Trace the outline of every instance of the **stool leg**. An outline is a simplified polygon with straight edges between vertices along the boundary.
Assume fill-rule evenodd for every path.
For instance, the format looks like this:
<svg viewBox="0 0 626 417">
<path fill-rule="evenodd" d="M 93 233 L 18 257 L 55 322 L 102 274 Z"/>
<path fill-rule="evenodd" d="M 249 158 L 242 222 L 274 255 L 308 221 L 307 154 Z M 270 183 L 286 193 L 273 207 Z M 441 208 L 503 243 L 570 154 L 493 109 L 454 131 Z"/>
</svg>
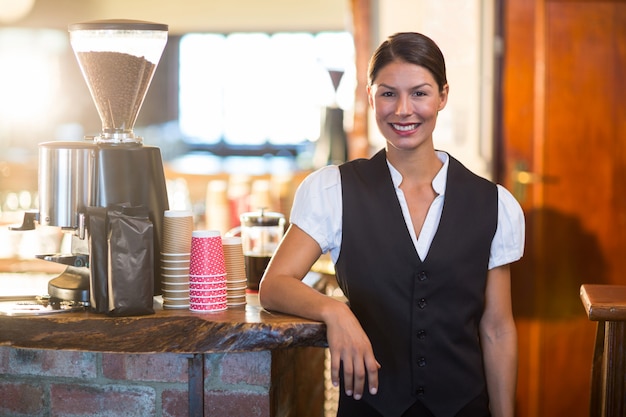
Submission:
<svg viewBox="0 0 626 417">
<path fill-rule="evenodd" d="M 604 354 L 605 330 L 605 322 L 602 321 L 597 323 L 597 327 L 594 351 L 592 363 L 591 384 L 590 417 L 602 417 L 603 413 L 602 410 L 603 400 L 604 378 L 603 360 Z"/>
<path fill-rule="evenodd" d="M 607 322 L 606 331 L 605 345 L 604 349 L 605 353 L 604 365 L 605 371 L 605 380 L 604 403 L 606 417 L 622 417 L 626 415 L 626 333 L 626 322 L 622 321 L 611 321 Z"/>
</svg>

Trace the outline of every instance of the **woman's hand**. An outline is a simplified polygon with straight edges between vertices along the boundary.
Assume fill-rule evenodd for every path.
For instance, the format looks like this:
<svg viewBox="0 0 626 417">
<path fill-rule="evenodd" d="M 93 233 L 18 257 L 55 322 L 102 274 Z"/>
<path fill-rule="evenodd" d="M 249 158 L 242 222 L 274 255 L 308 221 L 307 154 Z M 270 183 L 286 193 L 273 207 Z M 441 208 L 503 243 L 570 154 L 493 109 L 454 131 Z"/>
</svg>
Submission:
<svg viewBox="0 0 626 417">
<path fill-rule="evenodd" d="M 331 358 L 331 378 L 333 385 L 338 386 L 339 382 L 340 365 L 343 365 L 344 383 L 346 395 L 351 396 L 357 400 L 361 398 L 365 388 L 365 379 L 367 375 L 369 393 L 375 395 L 378 390 L 378 370 L 381 366 L 375 359 L 371 344 L 360 324 L 349 308 L 343 303 L 333 309 L 333 313 L 328 315 L 328 318 L 324 320 L 327 327 L 327 337 Z"/>
</svg>

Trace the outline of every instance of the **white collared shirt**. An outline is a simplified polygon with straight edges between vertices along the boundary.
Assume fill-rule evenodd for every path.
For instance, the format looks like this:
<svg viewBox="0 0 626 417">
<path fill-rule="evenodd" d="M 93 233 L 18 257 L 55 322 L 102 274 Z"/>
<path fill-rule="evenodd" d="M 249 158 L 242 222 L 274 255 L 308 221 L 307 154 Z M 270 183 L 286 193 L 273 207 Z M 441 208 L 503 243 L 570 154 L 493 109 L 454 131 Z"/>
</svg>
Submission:
<svg viewBox="0 0 626 417">
<path fill-rule="evenodd" d="M 312 237 L 320 246 L 323 253 L 330 252 L 332 261 L 336 263 L 340 252 L 342 236 L 342 204 L 341 179 L 338 166 L 325 166 L 306 177 L 297 190 L 291 210 L 290 221 Z M 510 192 L 498 184 L 498 220 L 496 232 L 491 247 L 489 269 L 516 261 L 523 256 L 525 236 L 525 223 L 522 209 Z M 437 195 L 430 207 L 419 235 L 416 236 L 406 200 L 402 191 L 399 187 L 402 181 L 402 175 L 387 161 L 396 193 L 412 240 L 420 259 L 425 259 L 439 224 L 443 208 L 449 162 L 448 153 L 437 151 L 437 155 L 444 164 L 433 180 L 432 185 Z"/>
</svg>

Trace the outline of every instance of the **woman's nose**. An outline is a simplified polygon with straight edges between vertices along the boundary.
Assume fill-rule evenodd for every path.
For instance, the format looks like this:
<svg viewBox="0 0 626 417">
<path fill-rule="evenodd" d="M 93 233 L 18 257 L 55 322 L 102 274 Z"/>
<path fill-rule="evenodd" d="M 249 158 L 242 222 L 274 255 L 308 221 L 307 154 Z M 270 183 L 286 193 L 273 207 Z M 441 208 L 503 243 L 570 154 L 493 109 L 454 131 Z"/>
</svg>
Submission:
<svg viewBox="0 0 626 417">
<path fill-rule="evenodd" d="M 409 97 L 404 95 L 399 95 L 396 104 L 396 115 L 407 115 L 411 113 L 411 107 L 409 99 Z"/>
</svg>

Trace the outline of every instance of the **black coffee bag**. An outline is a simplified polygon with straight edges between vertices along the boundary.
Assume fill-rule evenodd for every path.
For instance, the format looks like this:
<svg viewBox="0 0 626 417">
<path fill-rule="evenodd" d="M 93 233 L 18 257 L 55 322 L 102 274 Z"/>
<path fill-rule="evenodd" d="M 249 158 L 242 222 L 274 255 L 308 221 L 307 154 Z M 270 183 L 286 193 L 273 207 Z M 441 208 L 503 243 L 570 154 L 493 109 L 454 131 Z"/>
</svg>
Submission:
<svg viewBox="0 0 626 417">
<path fill-rule="evenodd" d="M 108 312 L 109 305 L 108 296 L 108 252 L 107 229 L 107 209 L 99 207 L 89 207 L 87 210 L 88 217 L 89 245 L 90 289 L 90 306 L 93 311 L 99 313 L 104 313 Z"/>
<path fill-rule="evenodd" d="M 131 316 L 153 314 L 154 270 L 154 256 L 153 225 L 149 217 L 149 210 L 142 206 L 138 207 L 118 206 L 110 209 L 107 214 L 108 222 L 108 314 L 114 316 Z"/>
</svg>

